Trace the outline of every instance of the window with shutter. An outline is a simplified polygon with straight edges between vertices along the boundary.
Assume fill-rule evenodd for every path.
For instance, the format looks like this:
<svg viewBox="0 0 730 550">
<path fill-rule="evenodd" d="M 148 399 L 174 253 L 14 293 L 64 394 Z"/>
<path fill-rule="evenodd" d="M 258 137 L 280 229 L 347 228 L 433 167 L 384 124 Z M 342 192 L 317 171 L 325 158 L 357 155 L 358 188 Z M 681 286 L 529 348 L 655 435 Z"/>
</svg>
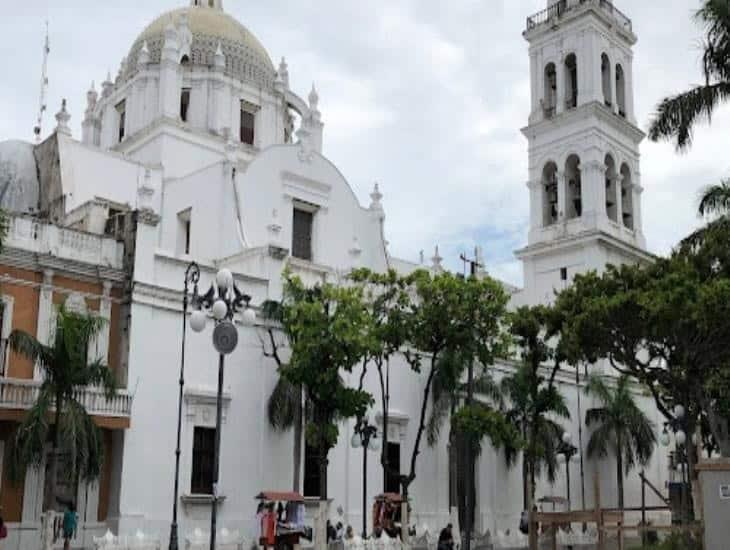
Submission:
<svg viewBox="0 0 730 550">
<path fill-rule="evenodd" d="M 312 261 L 312 230 L 314 213 L 303 209 L 294 208 L 293 217 L 292 242 L 292 256 L 300 259 Z"/>
<path fill-rule="evenodd" d="M 191 490 L 191 494 L 213 494 L 213 477 L 216 429 L 212 428 L 200 427 L 194 427 L 193 456 Z"/>
</svg>

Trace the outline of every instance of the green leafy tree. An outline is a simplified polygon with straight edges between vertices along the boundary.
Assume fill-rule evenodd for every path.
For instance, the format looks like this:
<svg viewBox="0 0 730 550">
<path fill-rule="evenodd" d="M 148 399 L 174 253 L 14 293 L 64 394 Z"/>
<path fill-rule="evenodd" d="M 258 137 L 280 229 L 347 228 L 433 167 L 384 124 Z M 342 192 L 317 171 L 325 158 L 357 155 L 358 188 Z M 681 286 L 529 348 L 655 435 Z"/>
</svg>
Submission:
<svg viewBox="0 0 730 550">
<path fill-rule="evenodd" d="M 618 372 L 634 376 L 648 388 L 664 416 L 671 419 L 673 405 L 681 402 L 687 409 L 687 432 L 693 433 L 702 415 L 706 415 L 719 448 L 724 456 L 730 456 L 729 397 L 722 394 L 722 383 L 730 361 L 730 350 L 726 344 L 730 334 L 730 230 L 711 230 L 702 244 L 681 247 L 669 257 L 647 266 L 609 266 L 603 274 L 590 273 L 576 277 L 572 286 L 560 293 L 556 302 L 567 318 L 566 329 L 573 359 L 592 362 L 605 357 Z"/>
<path fill-rule="evenodd" d="M 63 457 L 65 481 L 76 484 L 80 479 L 89 480 L 98 478 L 103 462 L 103 444 L 101 431 L 78 399 L 78 389 L 93 385 L 104 387 L 107 397 L 113 397 L 116 386 L 114 374 L 101 359 L 91 359 L 88 354 L 89 344 L 98 334 L 105 321 L 99 317 L 75 313 L 62 307 L 58 311 L 55 329 L 51 345 L 42 344 L 33 336 L 17 329 L 9 337 L 10 348 L 31 360 L 43 370 L 44 375 L 37 399 L 20 424 L 13 439 L 11 469 L 14 479 L 19 479 L 29 467 L 40 467 L 46 457 L 46 445 L 50 442 L 52 449 L 47 458 L 49 462 L 49 475 L 44 494 L 44 509 L 53 509 L 56 505 L 56 488 L 59 477 L 59 459 Z"/>
<path fill-rule="evenodd" d="M 341 376 L 342 372 L 349 372 L 366 357 L 372 347 L 371 319 L 364 301 L 362 289 L 356 286 L 345 287 L 326 283 L 307 288 L 298 277 L 287 274 L 282 304 L 281 324 L 291 346 L 291 356 L 288 362 L 280 365 L 280 375 L 294 387 L 303 387 L 313 412 L 306 422 L 306 436 L 308 443 L 319 450 L 320 485 L 320 500 L 327 501 L 326 473 L 328 452 L 336 445 L 339 433 L 337 422 L 341 419 L 363 415 L 372 401 L 371 395 L 359 389 L 345 386 Z"/>
<path fill-rule="evenodd" d="M 685 92 L 666 98 L 660 102 L 649 127 L 649 138 L 654 141 L 662 139 L 673 139 L 678 149 L 685 150 L 691 146 L 694 126 L 701 120 L 710 120 L 713 113 L 720 104 L 730 99 L 730 3 L 726 0 L 702 0 L 701 8 L 695 13 L 695 18 L 705 29 L 702 60 L 704 84 L 696 86 Z"/>
<path fill-rule="evenodd" d="M 636 403 L 632 390 L 630 377 L 624 375 L 619 378 L 614 388 L 599 376 L 590 376 L 585 393 L 595 396 L 601 403 L 601 407 L 589 409 L 586 413 L 586 425 L 594 430 L 589 439 L 587 451 L 589 457 L 605 457 L 610 453 L 616 457 L 618 497 L 618 508 L 624 509 L 624 476 L 637 464 L 644 466 L 650 461 L 657 441 L 655 432 L 656 428 Z"/>
<path fill-rule="evenodd" d="M 411 290 L 413 283 L 413 276 L 401 276 L 394 269 L 384 273 L 377 273 L 367 269 L 360 269 L 352 272 L 349 277 L 352 282 L 362 286 L 371 318 L 372 340 L 373 345 L 363 364 L 359 387 L 362 388 L 368 365 L 373 362 L 378 376 L 382 416 L 382 426 L 381 464 L 383 468 L 384 493 L 387 489 L 388 476 L 399 476 L 400 472 L 394 470 L 388 461 L 389 385 L 390 359 L 404 347 L 409 339 L 409 315 L 412 307 Z"/>
<path fill-rule="evenodd" d="M 464 278 L 448 273 L 432 274 L 421 270 L 413 275 L 413 303 L 407 315 L 410 348 L 404 350 L 405 357 L 413 370 L 419 373 L 427 369 L 416 436 L 411 455 L 409 472 L 401 477 L 402 494 L 407 498 L 409 485 L 416 479 L 417 460 L 429 422 L 428 412 L 435 379 L 456 380 L 467 371 L 468 382 L 473 381 L 473 370 L 476 364 L 487 370 L 497 357 L 506 353 L 506 343 L 503 330 L 504 315 L 508 298 L 501 284 L 488 277 L 480 278 L 474 277 Z M 507 429 L 503 424 L 499 430 L 499 415 L 473 402 L 473 385 L 470 385 L 464 411 L 460 415 L 469 421 L 457 422 L 463 429 L 479 425 L 474 419 L 482 418 L 484 422 L 479 430 L 462 431 L 463 435 L 474 442 L 488 436 L 496 446 L 502 444 L 503 434 Z"/>
</svg>

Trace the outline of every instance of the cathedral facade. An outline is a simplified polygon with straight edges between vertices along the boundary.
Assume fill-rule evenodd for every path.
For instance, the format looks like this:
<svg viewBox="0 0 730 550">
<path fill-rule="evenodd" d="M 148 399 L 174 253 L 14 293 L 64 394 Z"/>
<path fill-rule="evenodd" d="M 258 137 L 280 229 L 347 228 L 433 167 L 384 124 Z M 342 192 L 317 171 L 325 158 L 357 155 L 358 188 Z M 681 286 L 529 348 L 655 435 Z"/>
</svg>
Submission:
<svg viewBox="0 0 730 550">
<path fill-rule="evenodd" d="M 80 141 L 72 137 L 65 105 L 58 113 L 56 130 L 40 145 L 0 141 L 1 205 L 12 212 L 12 227 L 48 226 L 69 242 L 98 249 L 96 257 L 51 244 L 38 250 L 33 303 L 45 304 L 29 327 L 41 337 L 47 333 L 52 302 L 43 296 L 45 265 L 74 263 L 79 278 L 94 289 L 77 292 L 85 307 L 117 316 L 101 354 L 117 371 L 125 403 L 96 415 L 108 431 L 103 479 L 75 487 L 81 520 L 76 546 L 82 547 L 109 529 L 118 534 L 149 533 L 166 541 L 171 522 L 181 353 L 182 291 L 189 262 L 198 262 L 204 289 L 226 267 L 255 306 L 282 296 L 281 272 L 287 267 L 309 284 L 340 280 L 354 267 L 408 272 L 418 268 L 442 269 L 438 251 L 428 266 L 389 255 L 382 193 L 375 185 L 368 205 L 361 205 L 341 171 L 324 155 L 324 118 L 314 86 L 304 97 L 295 91 L 283 58 L 277 67 L 254 35 L 225 11 L 221 0 L 191 0 L 189 5 L 160 15 L 141 32 L 115 76 L 88 91 Z M 514 305 L 544 303 L 577 273 L 614 263 L 651 261 L 642 232 L 639 145 L 643 137 L 634 117 L 632 51 L 636 39 L 630 20 L 605 0 L 549 0 L 546 10 L 529 18 L 524 36 L 529 43 L 532 99 L 528 124 L 530 227 L 527 245 L 517 255 L 524 263 L 524 290 L 507 286 Z M 219 525 L 254 538 L 256 495 L 263 490 L 292 490 L 294 434 L 276 432 L 267 424 L 267 400 L 277 381 L 276 364 L 262 352 L 261 326 L 247 327 L 238 318 L 239 345 L 226 361 L 219 489 Z M 207 464 L 216 415 L 217 356 L 208 330 L 187 334 L 182 416 L 179 511 L 180 539 L 208 526 L 212 497 Z M 476 462 L 476 531 L 517 529 L 522 508 L 521 467 L 508 468 L 501 453 L 486 447 Z M 362 518 L 362 449 L 351 449 L 354 421 L 342 423 L 339 443 L 330 455 L 327 481 L 330 519 L 358 527 Z M 405 471 L 416 435 L 424 380 L 397 357 L 390 366 L 389 459 Z M 423 448 L 411 493 L 414 523 L 439 530 L 450 518 L 448 438 L 444 435 L 435 446 Z M 19 490 L 3 477 L 0 495 L 4 508 L 20 499 L 9 522 L 8 548 L 27 548 L 39 533 L 40 505 L 24 506 L 44 485 L 44 470 L 38 467 Z M 616 483 L 612 459 L 587 460 L 569 464 L 573 507 L 593 506 L 593 472 L 601 477 L 604 502 L 612 502 Z M 299 476 L 310 518 L 317 505 L 319 473 L 309 449 L 303 443 Z M 573 370 L 564 370 L 556 377 L 572 412 L 592 406 Z M 10 295 L 11 257 L 36 245 L 12 234 L 0 259 L 3 298 Z M 39 372 L 14 366 L 12 355 L 0 381 L 3 386 L 40 384 Z M 17 401 L 0 399 L 0 437 L 8 437 L 24 408 Z M 368 503 L 388 486 L 377 460 L 369 460 Z M 660 487 L 666 478 L 666 459 L 657 453 L 646 474 Z M 540 480 L 537 496 L 566 494 L 566 478 L 561 474 L 553 485 Z M 584 448 L 588 437 L 579 438 L 577 411 L 565 427 Z M 375 373 L 367 374 L 364 387 L 376 396 L 380 390 Z M 626 502 L 638 501 L 638 484 L 627 483 Z M 639 397 L 657 425 L 661 420 L 650 399 Z M 512 363 L 495 365 L 498 377 L 512 371 Z M 370 417 L 382 430 L 382 411 L 375 409 Z M 16 328 L 17 313 L 7 328 Z"/>
</svg>

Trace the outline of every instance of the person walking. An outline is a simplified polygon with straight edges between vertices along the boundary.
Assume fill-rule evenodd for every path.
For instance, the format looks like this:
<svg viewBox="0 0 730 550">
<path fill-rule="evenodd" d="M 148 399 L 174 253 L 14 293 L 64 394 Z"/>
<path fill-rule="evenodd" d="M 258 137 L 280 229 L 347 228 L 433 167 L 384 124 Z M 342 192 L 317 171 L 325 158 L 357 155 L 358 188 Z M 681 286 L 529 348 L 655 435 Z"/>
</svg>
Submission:
<svg viewBox="0 0 730 550">
<path fill-rule="evenodd" d="M 70 542 L 74 535 L 77 527 L 77 516 L 74 504 L 70 502 L 65 512 L 63 518 L 63 526 L 64 550 L 70 550 Z"/>
</svg>

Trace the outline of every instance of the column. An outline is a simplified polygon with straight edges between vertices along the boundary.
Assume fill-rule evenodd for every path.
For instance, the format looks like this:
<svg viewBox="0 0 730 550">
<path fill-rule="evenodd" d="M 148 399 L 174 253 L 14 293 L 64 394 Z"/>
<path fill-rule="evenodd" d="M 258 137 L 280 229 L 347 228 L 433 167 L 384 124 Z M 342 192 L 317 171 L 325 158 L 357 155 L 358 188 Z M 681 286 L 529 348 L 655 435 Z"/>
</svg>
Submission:
<svg viewBox="0 0 730 550">
<path fill-rule="evenodd" d="M 605 165 L 596 159 L 582 164 L 582 171 L 581 175 L 582 183 L 582 202 L 584 223 L 593 227 L 597 227 L 599 219 L 605 215 Z"/>
<path fill-rule="evenodd" d="M 111 310 L 111 293 L 112 283 L 109 281 L 103 281 L 103 295 L 101 299 L 98 314 L 105 322 L 97 336 L 90 344 L 90 357 L 101 360 L 108 364 L 109 360 L 109 344 L 110 332 Z"/>
<path fill-rule="evenodd" d="M 623 205 L 622 182 L 622 178 L 619 173 L 614 176 L 615 181 L 616 201 L 617 222 L 619 225 L 619 227 L 623 227 Z"/>
<path fill-rule="evenodd" d="M 39 295 L 39 301 L 37 321 L 36 336 L 37 340 L 43 344 L 49 344 L 52 330 L 51 324 L 53 320 L 53 289 L 52 284 L 54 272 L 50 269 L 43 270 L 43 279 Z M 40 367 L 36 364 L 34 367 L 34 380 L 41 380 L 42 377 Z"/>
<path fill-rule="evenodd" d="M 558 212 L 558 222 L 562 222 L 565 221 L 567 213 L 567 184 L 565 174 L 562 170 L 556 173 L 557 180 L 558 196 L 558 202 L 557 206 Z"/>
<path fill-rule="evenodd" d="M 531 113 L 537 112 L 539 105 L 539 100 L 542 96 L 539 85 L 540 81 L 540 72 L 538 71 L 537 54 L 536 52 L 531 52 L 530 57 L 531 90 Z"/>
<path fill-rule="evenodd" d="M 636 124 L 636 120 L 634 110 L 634 98 L 633 75 L 633 56 L 629 56 L 626 60 L 626 66 L 624 67 L 625 81 L 625 95 L 627 119 L 634 124 Z"/>
<path fill-rule="evenodd" d="M 617 114 L 618 112 L 617 88 L 616 83 L 616 63 L 612 54 L 610 58 L 609 76 L 611 93 L 611 101 L 612 105 L 611 108 L 613 112 Z"/>
<path fill-rule="evenodd" d="M 556 113 L 559 114 L 565 111 L 566 91 L 565 74 L 564 53 L 561 51 L 557 61 L 556 62 L 556 68 L 557 100 Z"/>
<path fill-rule="evenodd" d="M 534 181 L 528 181 L 527 184 L 530 194 L 530 229 L 535 230 L 541 228 L 543 224 L 544 211 L 546 207 L 543 203 L 542 198 L 542 183 L 539 179 Z"/>
<path fill-rule="evenodd" d="M 642 219 L 641 196 L 644 190 L 640 183 L 640 175 L 638 172 L 632 174 L 632 185 L 631 189 L 633 202 L 634 229 L 637 234 L 642 233 Z"/>
</svg>

